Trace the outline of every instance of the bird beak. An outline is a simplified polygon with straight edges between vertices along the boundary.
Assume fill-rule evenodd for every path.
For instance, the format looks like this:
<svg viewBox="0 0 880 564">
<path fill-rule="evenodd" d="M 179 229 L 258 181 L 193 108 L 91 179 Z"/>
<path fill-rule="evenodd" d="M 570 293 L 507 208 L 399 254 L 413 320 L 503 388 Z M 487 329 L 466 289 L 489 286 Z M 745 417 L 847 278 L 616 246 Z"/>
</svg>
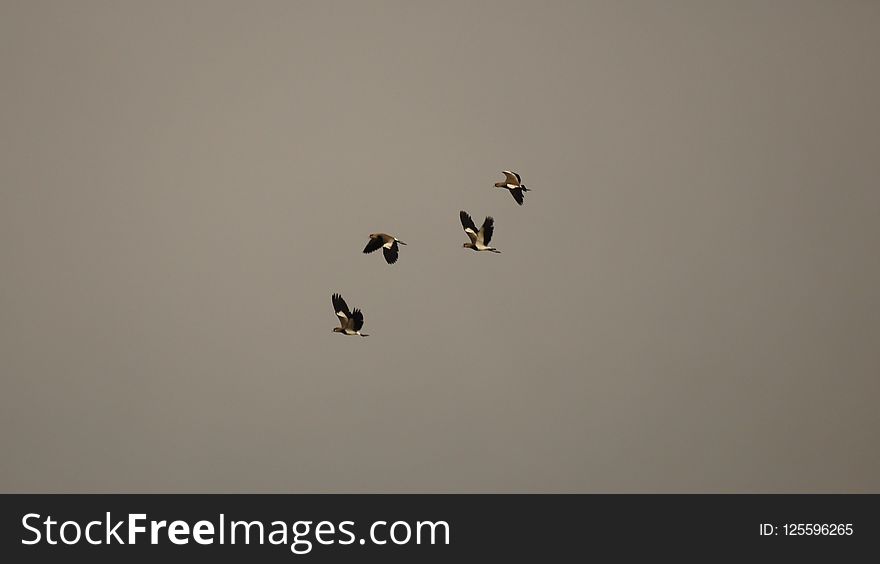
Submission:
<svg viewBox="0 0 880 564">
<path fill-rule="evenodd" d="M 402 241 L 398 240 L 398 243 L 402 245 L 406 245 L 408 244 Z"/>
</svg>

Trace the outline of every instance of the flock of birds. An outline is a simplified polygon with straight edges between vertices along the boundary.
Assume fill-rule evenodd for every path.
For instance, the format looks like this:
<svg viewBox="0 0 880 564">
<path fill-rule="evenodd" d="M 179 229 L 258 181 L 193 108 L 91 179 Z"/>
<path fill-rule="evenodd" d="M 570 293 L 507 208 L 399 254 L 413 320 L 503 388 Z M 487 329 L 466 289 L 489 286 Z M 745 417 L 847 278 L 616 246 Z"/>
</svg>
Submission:
<svg viewBox="0 0 880 564">
<path fill-rule="evenodd" d="M 461 210 L 460 215 L 461 224 L 470 241 L 463 244 L 463 247 L 476 251 L 488 251 L 494 253 L 501 253 L 496 247 L 489 246 L 494 232 L 494 220 L 493 216 L 487 216 L 479 230 L 467 211 Z M 364 317 L 362 312 L 359 308 L 350 309 L 340 294 L 334 293 L 332 297 L 332 304 L 341 326 L 333 328 L 333 332 L 345 335 L 366 337 L 370 335 L 360 332 L 364 324 Z M 373 253 L 381 248 L 386 262 L 391 265 L 397 262 L 399 253 L 399 245 L 407 245 L 395 236 L 385 233 L 371 233 L 367 244 L 363 250 L 365 254 Z M 495 183 L 495 187 L 508 190 L 519 206 L 524 204 L 524 193 L 530 190 L 522 181 L 518 173 L 510 171 L 502 171 L 506 180 Z"/>
</svg>

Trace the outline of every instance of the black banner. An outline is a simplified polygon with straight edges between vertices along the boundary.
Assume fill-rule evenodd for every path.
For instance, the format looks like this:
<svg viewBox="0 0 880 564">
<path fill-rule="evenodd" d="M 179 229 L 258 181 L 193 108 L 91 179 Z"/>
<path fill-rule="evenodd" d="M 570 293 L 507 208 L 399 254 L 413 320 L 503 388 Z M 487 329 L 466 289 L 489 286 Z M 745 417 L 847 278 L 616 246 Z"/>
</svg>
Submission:
<svg viewBox="0 0 880 564">
<path fill-rule="evenodd" d="M 733 555 L 760 557 L 810 555 L 838 559 L 851 555 L 876 554 L 880 524 L 880 497 L 873 495 L 355 495 L 336 494 L 320 495 L 26 495 L 2 495 L 2 552 L 7 562 L 60 561 L 117 562 L 141 559 L 188 562 L 216 557 L 253 558 L 260 562 L 309 561 L 458 562 L 490 557 L 493 561 L 540 561 L 613 555 L 615 559 L 638 555 L 710 558 Z"/>
</svg>

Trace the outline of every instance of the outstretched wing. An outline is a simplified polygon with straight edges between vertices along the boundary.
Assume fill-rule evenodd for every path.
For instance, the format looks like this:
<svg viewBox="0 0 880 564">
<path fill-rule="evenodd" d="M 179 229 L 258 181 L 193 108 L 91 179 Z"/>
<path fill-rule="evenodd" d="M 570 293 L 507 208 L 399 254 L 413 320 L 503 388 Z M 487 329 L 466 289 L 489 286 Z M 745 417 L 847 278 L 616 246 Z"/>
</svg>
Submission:
<svg viewBox="0 0 880 564">
<path fill-rule="evenodd" d="M 509 171 L 502 171 L 506 178 L 506 184 L 518 185 L 517 186 L 521 184 L 521 180 L 520 175 L 515 172 Z"/>
<path fill-rule="evenodd" d="M 494 220 L 492 216 L 486 217 L 480 230 L 478 236 L 478 242 L 484 245 L 488 245 L 490 243 L 494 230 Z"/>
<path fill-rule="evenodd" d="M 371 236 L 370 240 L 364 248 L 363 253 L 367 254 L 375 251 L 382 247 L 384 242 L 381 237 L 373 237 Z"/>
<path fill-rule="evenodd" d="M 519 205 L 523 205 L 524 201 L 524 196 L 522 188 L 514 188 L 509 190 L 511 194 L 515 200 Z"/>
<path fill-rule="evenodd" d="M 345 329 L 350 322 L 352 315 L 346 303 L 340 294 L 336 293 L 332 295 L 332 303 L 336 314 L 340 321 L 342 328 Z"/>
<path fill-rule="evenodd" d="M 364 321 L 363 315 L 360 309 L 355 308 L 352 313 L 352 324 L 351 328 L 355 331 L 359 331 L 363 327 Z"/>
<path fill-rule="evenodd" d="M 385 259 L 388 264 L 393 264 L 397 261 L 398 257 L 398 246 L 397 241 L 393 241 L 389 244 L 384 245 L 383 252 Z"/>
<path fill-rule="evenodd" d="M 468 213 L 462 210 L 460 213 L 460 220 L 465 232 L 467 233 L 472 243 L 475 243 L 477 239 L 478 231 L 471 217 Z"/>
</svg>

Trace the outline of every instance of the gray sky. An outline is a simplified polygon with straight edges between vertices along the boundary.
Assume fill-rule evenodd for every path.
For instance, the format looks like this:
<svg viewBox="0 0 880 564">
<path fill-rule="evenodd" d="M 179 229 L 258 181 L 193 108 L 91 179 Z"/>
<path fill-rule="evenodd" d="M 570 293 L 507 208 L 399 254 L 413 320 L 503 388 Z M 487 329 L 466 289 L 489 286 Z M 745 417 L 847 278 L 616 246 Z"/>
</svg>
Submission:
<svg viewBox="0 0 880 564">
<path fill-rule="evenodd" d="M 880 74 L 880 3 L 852 1 L 644 1 L 620 2 L 1 2 L 0 12 L 0 491 L 740 492 L 880 490 L 879 413 L 880 377 Z M 466 250 L 458 210 L 495 218 L 497 255 Z M 365 313 L 368 340 L 334 335 L 330 294 L 336 290 Z M 408 243 L 395 266 L 360 251 L 372 231 L 392 232 Z M 494 185 L 505 168 L 517 170 L 533 190 L 522 208 Z"/>
</svg>

